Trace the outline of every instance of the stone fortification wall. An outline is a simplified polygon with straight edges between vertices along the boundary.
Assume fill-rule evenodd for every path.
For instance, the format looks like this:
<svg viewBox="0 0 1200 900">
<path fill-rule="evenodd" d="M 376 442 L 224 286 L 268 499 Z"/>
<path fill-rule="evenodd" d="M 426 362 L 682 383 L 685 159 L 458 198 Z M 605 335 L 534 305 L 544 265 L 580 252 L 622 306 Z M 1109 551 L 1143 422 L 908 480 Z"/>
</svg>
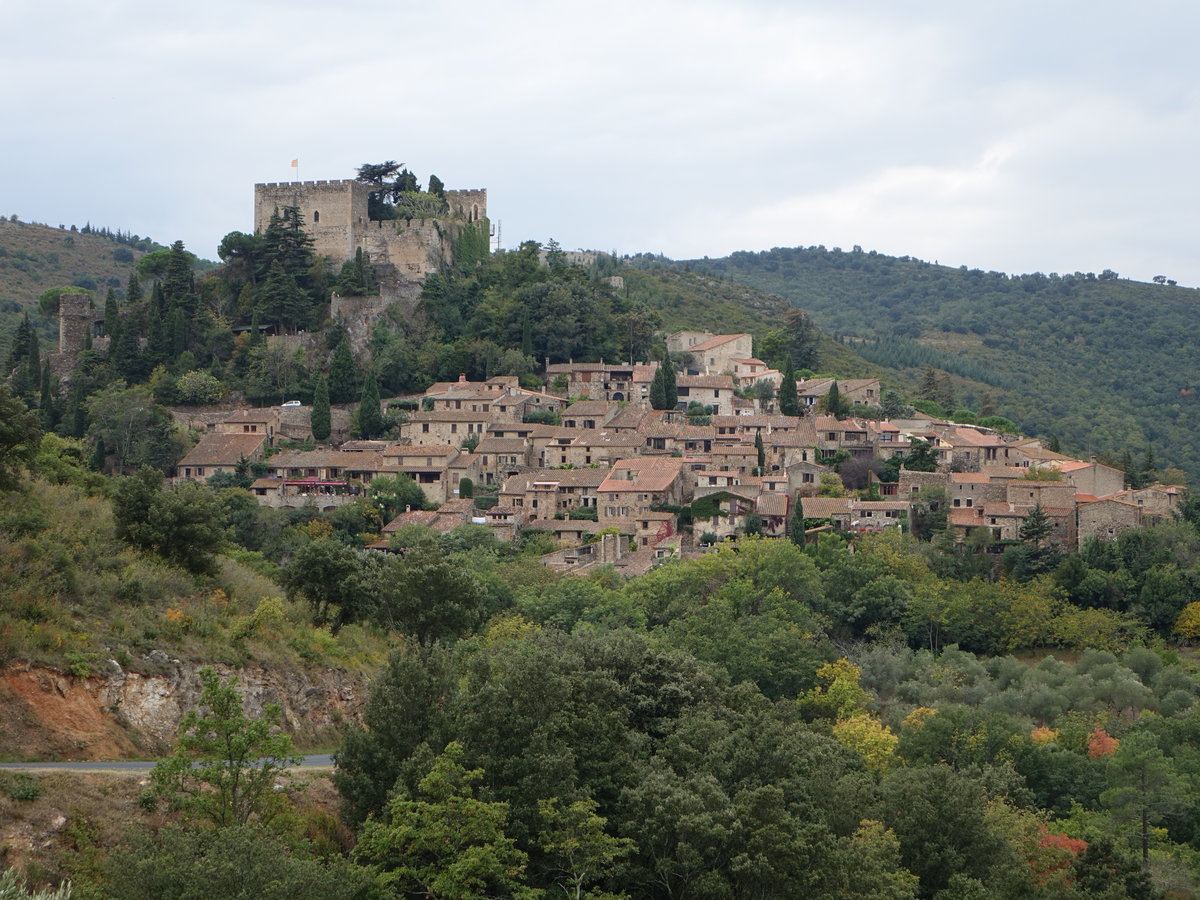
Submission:
<svg viewBox="0 0 1200 900">
<path fill-rule="evenodd" d="M 398 280 L 423 281 L 426 275 L 440 270 L 452 261 L 454 224 L 437 219 L 396 220 L 372 221 L 355 236 L 355 247 L 361 247 L 375 264 L 385 263 L 394 266 Z"/>
<path fill-rule="evenodd" d="M 297 206 L 301 212 L 305 229 L 314 239 L 314 251 L 319 255 L 331 257 L 340 262 L 354 257 L 356 232 L 369 226 L 367 202 L 371 186 L 352 180 L 334 180 L 255 184 L 255 231 L 261 233 L 266 231 L 273 213 L 287 206 Z"/>
</svg>

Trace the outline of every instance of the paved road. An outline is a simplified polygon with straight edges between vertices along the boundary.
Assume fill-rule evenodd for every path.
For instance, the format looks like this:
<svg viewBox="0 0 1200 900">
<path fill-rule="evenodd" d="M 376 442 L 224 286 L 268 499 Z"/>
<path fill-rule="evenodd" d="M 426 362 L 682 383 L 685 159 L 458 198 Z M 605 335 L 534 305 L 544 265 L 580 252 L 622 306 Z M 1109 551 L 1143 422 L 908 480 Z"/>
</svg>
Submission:
<svg viewBox="0 0 1200 900">
<path fill-rule="evenodd" d="M 48 762 L 0 763 L 0 769 L 31 771 L 102 771 L 149 772 L 155 764 L 153 761 L 85 761 L 83 762 Z M 332 754 L 317 754 L 303 757 L 299 768 L 329 768 L 333 766 Z"/>
</svg>

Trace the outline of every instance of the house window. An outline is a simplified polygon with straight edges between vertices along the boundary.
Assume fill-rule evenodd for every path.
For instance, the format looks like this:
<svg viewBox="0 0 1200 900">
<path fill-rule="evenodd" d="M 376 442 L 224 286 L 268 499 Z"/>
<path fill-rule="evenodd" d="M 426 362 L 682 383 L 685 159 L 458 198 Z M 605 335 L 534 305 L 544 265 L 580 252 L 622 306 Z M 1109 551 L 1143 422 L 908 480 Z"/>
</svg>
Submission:
<svg viewBox="0 0 1200 900">
<path fill-rule="evenodd" d="M 319 211 L 315 210 L 313 212 L 313 223 L 315 224 L 319 223 L 320 219 L 320 215 Z"/>
<path fill-rule="evenodd" d="M 428 423 L 422 423 L 422 433 L 428 434 L 430 430 L 430 427 Z"/>
<path fill-rule="evenodd" d="M 196 475 L 199 476 L 204 476 L 205 472 L 204 468 L 202 467 L 197 467 L 196 470 Z"/>
</svg>

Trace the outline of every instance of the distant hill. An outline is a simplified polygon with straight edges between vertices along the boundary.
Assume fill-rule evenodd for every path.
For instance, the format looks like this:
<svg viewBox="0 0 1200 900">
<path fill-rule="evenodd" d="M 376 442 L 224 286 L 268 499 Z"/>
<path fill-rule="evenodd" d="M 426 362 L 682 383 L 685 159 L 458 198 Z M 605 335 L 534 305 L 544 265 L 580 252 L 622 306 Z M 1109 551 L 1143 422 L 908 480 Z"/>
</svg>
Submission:
<svg viewBox="0 0 1200 900">
<path fill-rule="evenodd" d="M 780 328 L 782 315 L 793 306 L 785 297 L 753 286 L 687 269 L 659 257 L 644 256 L 623 260 L 613 272 L 624 279 L 629 298 L 658 312 L 666 331 L 686 329 L 711 331 L 715 333 L 751 333 L 758 339 L 770 331 Z M 822 334 L 818 351 L 820 371 L 848 378 L 879 377 L 893 387 L 908 389 L 915 385 L 915 380 L 902 370 L 868 361 L 849 346 L 837 342 L 828 334 Z"/>
<path fill-rule="evenodd" d="M 1200 481 L 1200 444 L 1194 437 L 1200 409 L 1200 349 L 1196 326 L 1200 292 L 1188 288 L 1128 281 L 1112 272 L 1013 276 L 963 267 L 957 269 L 869 252 L 810 247 L 736 253 L 726 258 L 678 262 L 679 269 L 727 279 L 775 293 L 809 312 L 820 326 L 853 346 L 861 356 L 914 377 L 927 364 L 957 374 L 979 387 L 959 387 L 970 402 L 984 389 L 993 394 L 1000 412 L 1017 421 L 1027 433 L 1059 437 L 1067 451 L 1141 455 L 1151 445 L 1159 466 L 1175 465 Z"/>
</svg>

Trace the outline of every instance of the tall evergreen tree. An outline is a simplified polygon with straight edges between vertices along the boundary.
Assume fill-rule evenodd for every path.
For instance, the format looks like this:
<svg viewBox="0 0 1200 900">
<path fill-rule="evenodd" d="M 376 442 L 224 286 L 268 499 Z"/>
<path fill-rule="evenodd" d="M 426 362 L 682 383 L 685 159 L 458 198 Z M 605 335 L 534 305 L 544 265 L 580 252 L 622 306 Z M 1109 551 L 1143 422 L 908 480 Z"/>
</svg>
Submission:
<svg viewBox="0 0 1200 900">
<path fill-rule="evenodd" d="M 846 411 L 836 379 L 835 378 L 825 399 L 825 407 L 828 414 L 840 419 L 844 416 Z"/>
<path fill-rule="evenodd" d="M 1148 445 L 1142 459 L 1139 476 L 1142 486 L 1146 486 L 1154 483 L 1157 479 L 1157 467 L 1153 447 Z"/>
<path fill-rule="evenodd" d="M 140 280 L 135 270 L 131 273 L 127 284 L 125 301 L 127 306 L 138 303 L 142 300 L 144 295 Z"/>
<path fill-rule="evenodd" d="M 277 260 L 272 263 L 266 281 L 258 288 L 258 301 L 254 310 L 260 314 L 263 321 L 277 325 L 281 330 L 298 328 L 307 322 L 309 311 L 309 299 L 292 275 Z"/>
<path fill-rule="evenodd" d="M 783 415 L 796 416 L 800 414 L 795 375 L 792 363 L 789 358 L 786 362 L 778 395 L 779 410 Z"/>
<path fill-rule="evenodd" d="M 110 287 L 107 292 L 105 303 L 105 311 L 104 324 L 105 334 L 110 337 L 110 346 L 116 335 L 120 322 L 115 291 Z"/>
<path fill-rule="evenodd" d="M 668 408 L 665 400 L 664 377 L 661 365 L 655 372 L 650 389 L 649 397 L 651 408 L 655 410 L 663 410 Z"/>
<path fill-rule="evenodd" d="M 372 439 L 381 435 L 384 427 L 380 397 L 376 378 L 373 372 L 369 372 L 364 379 L 364 383 L 356 416 L 357 429 L 360 437 L 364 439 Z"/>
<path fill-rule="evenodd" d="M 50 361 L 46 360 L 43 365 L 40 383 L 39 414 L 42 429 L 48 431 L 52 429 L 57 421 L 54 399 L 51 388 L 51 380 Z"/>
<path fill-rule="evenodd" d="M 665 409 L 676 409 L 678 402 L 678 392 L 675 368 L 669 352 L 664 353 L 662 368 L 663 372 L 663 389 Z"/>
<path fill-rule="evenodd" d="M 788 532 L 789 538 L 794 544 L 803 547 L 805 543 L 805 531 L 803 506 L 801 497 L 796 495 L 794 509 L 788 527 Z"/>
<path fill-rule="evenodd" d="M 319 443 L 323 443 L 329 439 L 331 432 L 331 419 L 330 402 L 328 382 L 325 376 L 318 375 L 314 389 L 314 396 L 311 414 L 311 428 L 314 440 Z"/>
<path fill-rule="evenodd" d="M 755 438 L 755 446 L 757 457 L 757 466 L 758 470 L 757 474 L 760 476 L 764 474 L 765 466 L 765 448 L 762 436 L 761 431 L 756 431 Z"/>
<path fill-rule="evenodd" d="M 357 392 L 357 376 L 348 340 L 344 335 L 334 350 L 329 367 L 329 391 L 331 402 L 336 403 L 346 403 L 353 400 Z"/>
</svg>

